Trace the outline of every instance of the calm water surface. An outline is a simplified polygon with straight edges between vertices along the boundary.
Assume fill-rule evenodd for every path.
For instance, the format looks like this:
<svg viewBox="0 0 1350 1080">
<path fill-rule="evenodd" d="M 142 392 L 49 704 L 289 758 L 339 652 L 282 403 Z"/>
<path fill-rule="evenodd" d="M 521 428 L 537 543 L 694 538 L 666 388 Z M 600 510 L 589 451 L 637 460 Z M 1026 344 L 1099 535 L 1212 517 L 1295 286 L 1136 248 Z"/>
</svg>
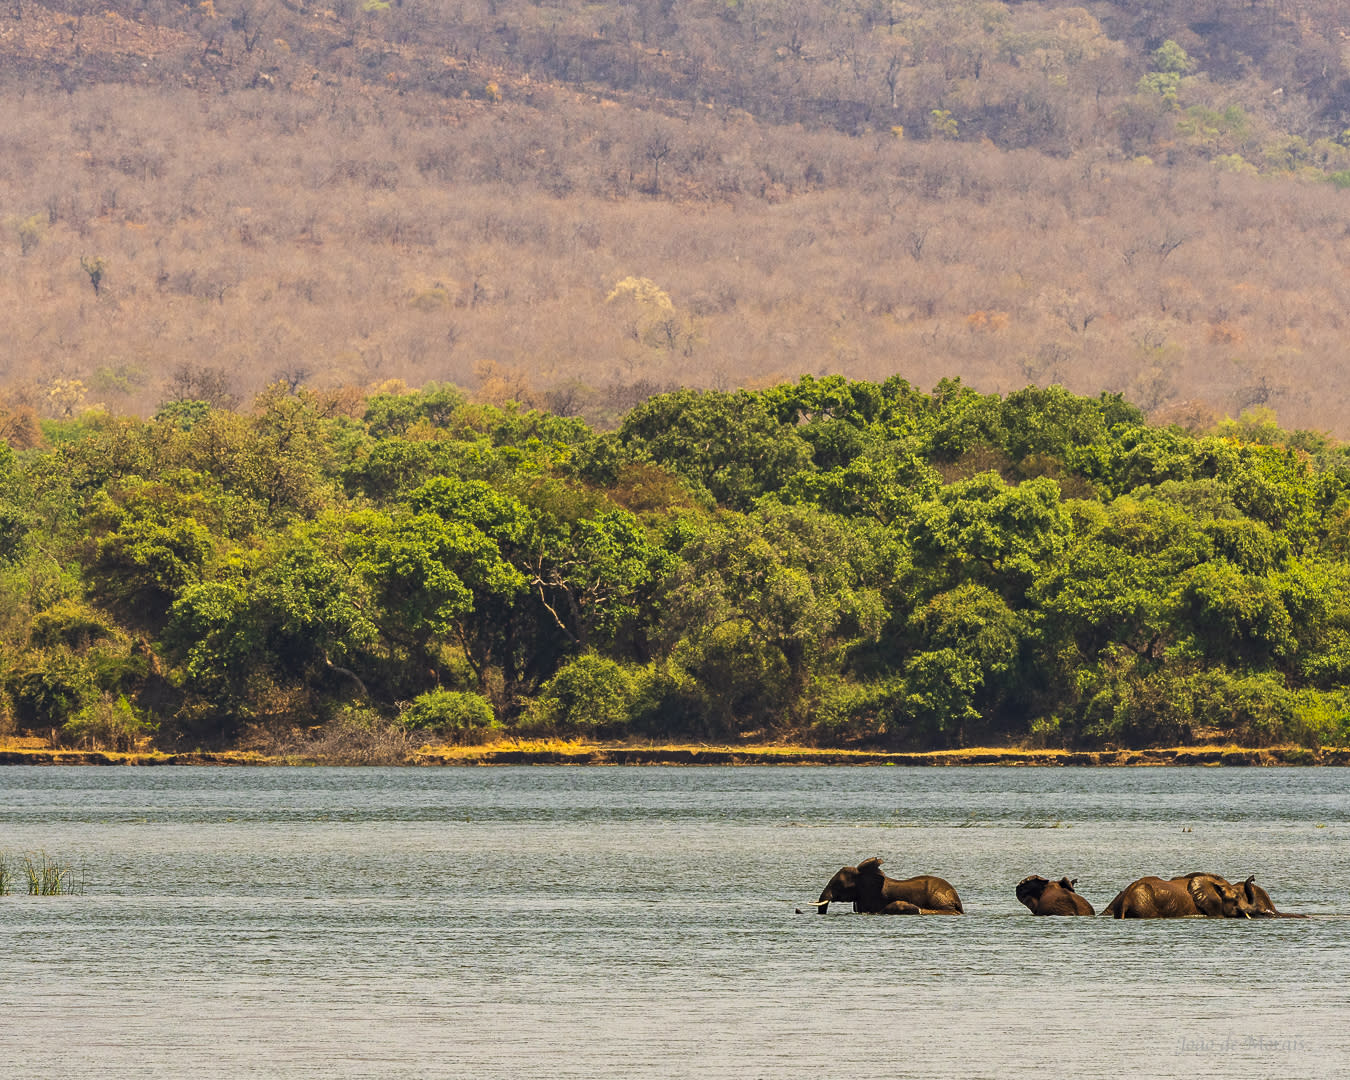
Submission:
<svg viewBox="0 0 1350 1080">
<path fill-rule="evenodd" d="M 233 769 L 27 768 L 0 768 L 0 851 L 42 850 L 85 867 L 87 891 L 78 897 L 0 897 L 0 1058 L 12 1074 L 132 1077 L 674 1077 L 799 1078 L 846 1072 L 902 1077 L 992 1077 L 1039 1068 L 1067 1077 L 1270 1075 L 1345 1076 L 1350 1046 L 1350 770 L 754 768 Z M 1316 914 L 1307 921 L 1035 919 L 1016 903 L 1012 886 L 1026 874 L 1070 875 L 1099 910 L 1132 878 L 1200 869 L 1262 881 L 1282 909 Z M 795 915 L 838 867 L 877 853 L 894 876 L 936 872 L 955 883 L 969 913 L 960 919 Z"/>
</svg>

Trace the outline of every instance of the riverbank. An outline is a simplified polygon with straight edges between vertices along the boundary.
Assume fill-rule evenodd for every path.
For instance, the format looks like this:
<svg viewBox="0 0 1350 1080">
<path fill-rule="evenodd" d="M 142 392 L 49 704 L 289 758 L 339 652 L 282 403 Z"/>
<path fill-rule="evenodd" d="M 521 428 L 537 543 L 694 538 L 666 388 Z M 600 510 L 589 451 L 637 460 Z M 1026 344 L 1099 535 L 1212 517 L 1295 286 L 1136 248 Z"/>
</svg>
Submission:
<svg viewBox="0 0 1350 1080">
<path fill-rule="evenodd" d="M 462 747 L 422 747 L 390 765 L 429 766 L 558 765 L 620 766 L 629 765 L 700 766 L 794 765 L 799 766 L 1018 766 L 1022 767 L 1253 766 L 1350 766 L 1350 747 L 1326 747 L 1316 750 L 1295 746 L 1256 748 L 1221 745 L 1124 750 L 1074 751 L 1048 749 L 980 748 L 909 753 L 879 752 L 787 746 L 665 745 L 614 745 L 572 741 L 534 741 Z M 249 751 L 123 752 L 49 748 L 36 739 L 0 740 L 0 765 L 68 765 L 315 766 L 349 763 L 304 755 L 273 756 Z"/>
<path fill-rule="evenodd" d="M 1209 746 L 1127 750 L 1083 751 L 977 748 L 911 753 L 899 753 L 778 746 L 611 746 L 577 743 L 546 745 L 463 747 L 422 750 L 417 757 L 418 764 L 441 765 L 564 764 L 591 765 L 714 765 L 991 766 L 1135 766 L 1156 765 L 1205 766 L 1350 765 L 1350 748 L 1323 748 L 1316 751 L 1301 747 L 1245 748 L 1236 746 Z"/>
</svg>

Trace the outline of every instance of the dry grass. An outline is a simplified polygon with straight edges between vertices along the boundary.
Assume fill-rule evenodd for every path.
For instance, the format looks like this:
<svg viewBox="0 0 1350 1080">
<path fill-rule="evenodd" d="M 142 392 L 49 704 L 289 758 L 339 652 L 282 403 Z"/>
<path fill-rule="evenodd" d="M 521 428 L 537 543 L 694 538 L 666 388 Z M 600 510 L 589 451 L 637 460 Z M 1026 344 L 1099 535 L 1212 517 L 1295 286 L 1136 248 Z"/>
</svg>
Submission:
<svg viewBox="0 0 1350 1080">
<path fill-rule="evenodd" d="M 424 744 L 414 751 L 415 758 L 435 757 L 450 760 L 474 761 L 501 750 L 543 755 L 550 754 L 565 756 L 585 756 L 604 745 L 579 739 L 545 739 L 510 739 L 484 745 L 469 746 Z"/>
<path fill-rule="evenodd" d="M 50 742 L 46 738 L 34 736 L 0 735 L 0 751 L 22 751 L 45 750 L 50 748 Z"/>
<path fill-rule="evenodd" d="M 182 764 L 267 766 L 294 765 L 471 765 L 548 763 L 599 764 L 638 764 L 985 765 L 1074 766 L 1201 765 L 1277 765 L 1350 764 L 1350 747 L 1324 747 L 1317 751 L 1294 745 L 1253 748 L 1229 743 L 1130 750 L 1079 751 L 1012 747 L 980 747 L 924 752 L 885 752 L 800 746 L 687 743 L 669 744 L 616 744 L 564 739 L 510 739 L 482 746 L 421 745 L 343 729 L 277 742 L 266 751 L 108 753 L 48 749 L 30 744 L 40 740 L 10 738 L 0 745 L 0 764 L 85 764 L 118 765 Z"/>
<path fill-rule="evenodd" d="M 474 747 L 421 747 L 411 759 L 417 764 L 508 764 L 533 763 L 618 764 L 665 764 L 958 765 L 1253 765 L 1345 763 L 1350 749 L 1327 747 L 1318 754 L 1298 746 L 1251 748 L 1231 744 L 1130 750 L 1081 751 L 1043 750 L 1012 747 L 978 747 L 927 752 L 883 752 L 776 745 L 649 744 L 645 745 L 592 743 L 580 740 L 514 740 Z"/>
<path fill-rule="evenodd" d="M 158 751 L 138 751 L 124 752 L 69 749 L 49 749 L 45 740 L 18 740 L 25 743 L 35 741 L 41 745 L 13 745 L 15 740 L 9 740 L 0 745 L 0 766 L 7 764 L 30 765 L 158 765 L 195 764 L 226 765 L 262 765 L 282 763 L 281 759 L 251 750 L 170 752 Z"/>
</svg>

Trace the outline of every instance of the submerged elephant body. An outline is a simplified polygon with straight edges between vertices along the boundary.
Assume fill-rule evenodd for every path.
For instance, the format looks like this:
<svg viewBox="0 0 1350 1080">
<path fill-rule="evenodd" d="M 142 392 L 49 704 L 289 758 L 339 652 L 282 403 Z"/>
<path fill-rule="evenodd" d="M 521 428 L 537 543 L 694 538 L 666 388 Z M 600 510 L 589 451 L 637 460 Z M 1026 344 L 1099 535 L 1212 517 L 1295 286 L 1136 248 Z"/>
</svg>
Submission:
<svg viewBox="0 0 1350 1080">
<path fill-rule="evenodd" d="M 1168 879 L 1153 876 L 1141 877 L 1123 889 L 1101 914 L 1118 919 L 1184 918 L 1191 917 L 1242 919 L 1267 918 L 1304 918 L 1308 916 L 1280 912 L 1264 889 L 1256 884 L 1252 875 L 1237 886 L 1217 874 L 1197 872 Z M 843 866 L 830 878 L 814 906 L 819 914 L 826 914 L 831 903 L 850 902 L 855 912 L 866 914 L 964 914 L 963 904 L 954 887 L 943 878 L 925 874 L 906 879 L 893 879 L 881 872 L 882 859 L 868 858 L 856 866 Z M 1016 883 L 1016 898 L 1035 916 L 1094 916 L 1094 907 L 1074 889 L 1077 879 L 1062 878 L 1054 882 L 1035 874 Z"/>
<path fill-rule="evenodd" d="M 1016 885 L 1016 897 L 1036 916 L 1093 916 L 1095 912 L 1091 904 L 1073 890 L 1077 879 L 1062 878 L 1056 883 L 1039 876 L 1033 874 Z"/>
<path fill-rule="evenodd" d="M 1189 887 L 1190 878 L 1162 879 L 1155 876 L 1146 876 L 1131 883 L 1114 898 L 1103 913 L 1117 919 L 1138 918 L 1176 918 L 1196 916 L 1202 914 Z"/>
<path fill-rule="evenodd" d="M 1216 918 L 1298 917 L 1284 915 L 1276 910 L 1268 894 L 1249 877 L 1240 885 L 1235 886 L 1219 875 L 1207 873 L 1193 873 L 1170 879 L 1146 877 L 1133 882 L 1114 898 L 1103 913 L 1116 918 L 1171 918 L 1200 916 Z"/>
<path fill-rule="evenodd" d="M 855 866 L 842 867 L 827 883 L 817 902 L 818 913 L 826 914 L 830 902 L 852 902 L 855 911 L 870 914 L 962 914 L 963 908 L 959 897 L 953 886 L 942 878 L 926 875 L 900 880 L 887 877 L 880 869 L 881 859 L 870 858 Z"/>
</svg>

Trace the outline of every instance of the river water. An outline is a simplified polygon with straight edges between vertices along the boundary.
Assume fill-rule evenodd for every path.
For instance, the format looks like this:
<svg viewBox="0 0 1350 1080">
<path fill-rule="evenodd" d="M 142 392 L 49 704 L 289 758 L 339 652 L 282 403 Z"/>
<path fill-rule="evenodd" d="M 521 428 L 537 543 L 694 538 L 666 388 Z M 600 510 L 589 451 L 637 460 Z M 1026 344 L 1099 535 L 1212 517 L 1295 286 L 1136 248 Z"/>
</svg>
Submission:
<svg viewBox="0 0 1350 1080">
<path fill-rule="evenodd" d="M 1345 1076 L 1350 1045 L 1350 769 L 731 768 L 156 769 L 0 767 L 0 851 L 41 851 L 84 868 L 83 895 L 0 898 L 0 1062 L 10 1074 L 130 1077 L 800 1078 L 840 1073 L 976 1078 L 1043 1069 L 1062 1077 L 1272 1075 Z M 1317 917 L 1280 921 L 1034 919 L 1012 893 L 1024 875 L 1071 876 L 1098 910 L 1136 876 L 1210 870 L 1236 881 L 1254 873 L 1281 908 Z M 958 887 L 968 915 L 913 918 L 799 914 L 838 867 L 880 854 L 893 877 L 936 872 Z"/>
</svg>

